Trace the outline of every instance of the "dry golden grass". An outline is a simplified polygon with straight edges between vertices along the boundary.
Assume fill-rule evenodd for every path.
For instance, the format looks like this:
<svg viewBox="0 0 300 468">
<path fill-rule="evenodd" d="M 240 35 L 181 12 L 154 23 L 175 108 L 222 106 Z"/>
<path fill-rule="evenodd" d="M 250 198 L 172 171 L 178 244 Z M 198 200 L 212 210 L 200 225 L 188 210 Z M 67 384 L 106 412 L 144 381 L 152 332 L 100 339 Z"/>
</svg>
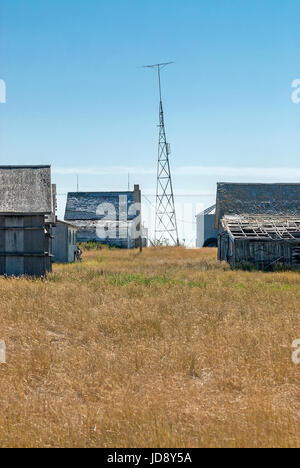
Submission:
<svg viewBox="0 0 300 468">
<path fill-rule="evenodd" d="M 192 250 L 162 248 L 145 250 L 140 256 L 137 252 L 107 250 L 85 252 L 83 264 L 56 265 L 48 280 L 0 279 L 0 336 L 7 344 L 7 365 L 0 365 L 0 446 L 31 447 L 268 447 L 300 446 L 300 367 L 291 362 L 291 342 L 300 337 L 300 276 L 296 273 L 268 273 L 232 271 L 217 262 L 215 249 Z"/>
</svg>

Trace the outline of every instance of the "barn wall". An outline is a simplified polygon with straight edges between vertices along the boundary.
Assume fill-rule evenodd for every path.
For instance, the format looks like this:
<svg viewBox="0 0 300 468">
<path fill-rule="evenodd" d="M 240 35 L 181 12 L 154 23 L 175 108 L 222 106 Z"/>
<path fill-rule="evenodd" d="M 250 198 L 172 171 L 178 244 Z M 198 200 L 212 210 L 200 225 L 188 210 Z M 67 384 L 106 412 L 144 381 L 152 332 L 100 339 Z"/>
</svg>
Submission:
<svg viewBox="0 0 300 468">
<path fill-rule="evenodd" d="M 135 248 L 135 240 L 128 237 L 119 237 L 120 235 L 118 227 L 116 229 L 114 238 L 108 235 L 105 237 L 99 237 L 99 230 L 97 233 L 97 221 L 73 221 L 73 224 L 78 227 L 77 238 L 78 242 L 98 242 L 103 244 L 121 248 Z M 128 228 L 130 232 L 130 225 Z"/>
<path fill-rule="evenodd" d="M 68 232 L 67 225 L 63 223 L 57 222 L 55 227 L 53 227 L 53 261 L 63 263 L 67 262 L 68 258 L 67 241 Z"/>
<path fill-rule="evenodd" d="M 51 260 L 48 235 L 45 231 L 44 216 L 1 216 L 0 217 L 0 275 L 17 276 L 23 275 L 38 276 L 44 275 L 51 270 Z"/>
<path fill-rule="evenodd" d="M 65 223 L 58 221 L 56 225 L 53 229 L 53 248 L 54 262 L 65 263 L 70 263 L 75 261 L 75 254 L 77 247 L 77 229 Z"/>
<path fill-rule="evenodd" d="M 274 241 L 262 241 L 236 240 L 235 243 L 235 263 L 239 263 L 244 261 L 252 263 L 258 267 L 268 267 L 272 263 L 279 263 L 292 264 L 292 244 L 282 240 Z"/>
<path fill-rule="evenodd" d="M 74 228 L 70 226 L 68 226 L 68 254 L 67 261 L 70 263 L 75 261 L 75 253 L 77 249 L 77 229 Z"/>
<path fill-rule="evenodd" d="M 266 241 L 255 241 L 247 239 L 240 239 L 232 240 L 225 231 L 221 231 L 219 235 L 218 244 L 218 260 L 228 262 L 232 268 L 238 267 L 242 263 L 249 263 L 254 265 L 255 267 L 263 269 L 268 267 L 272 264 L 279 263 L 296 266 L 300 266 L 300 243 L 282 240 Z"/>
</svg>

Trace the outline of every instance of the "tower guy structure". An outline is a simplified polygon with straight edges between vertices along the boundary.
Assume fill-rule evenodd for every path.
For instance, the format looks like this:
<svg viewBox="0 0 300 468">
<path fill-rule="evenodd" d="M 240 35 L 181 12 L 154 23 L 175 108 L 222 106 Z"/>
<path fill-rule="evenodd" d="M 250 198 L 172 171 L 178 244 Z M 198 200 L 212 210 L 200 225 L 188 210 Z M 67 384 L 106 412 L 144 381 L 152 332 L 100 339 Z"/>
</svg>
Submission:
<svg viewBox="0 0 300 468">
<path fill-rule="evenodd" d="M 155 244 L 166 244 L 179 245 L 178 231 L 175 208 L 173 189 L 169 160 L 170 152 L 170 146 L 167 142 L 164 120 L 164 116 L 162 100 L 161 77 L 161 69 L 174 62 L 169 62 L 167 63 L 163 63 L 145 66 L 145 68 L 152 68 L 157 69 L 158 73 L 159 93 L 160 100 L 159 111 L 159 138 L 158 151 L 157 174 L 156 202 L 155 225 Z"/>
</svg>

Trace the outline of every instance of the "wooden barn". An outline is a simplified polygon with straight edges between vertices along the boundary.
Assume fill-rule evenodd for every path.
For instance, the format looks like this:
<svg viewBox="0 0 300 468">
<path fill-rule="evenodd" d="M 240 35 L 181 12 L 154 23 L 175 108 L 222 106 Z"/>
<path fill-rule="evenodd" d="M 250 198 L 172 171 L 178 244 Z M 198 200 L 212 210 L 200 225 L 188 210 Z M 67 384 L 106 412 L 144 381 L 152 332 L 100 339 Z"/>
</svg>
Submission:
<svg viewBox="0 0 300 468">
<path fill-rule="evenodd" d="M 219 260 L 228 262 L 234 268 L 249 264 L 259 269 L 268 270 L 278 264 L 283 264 L 291 266 L 300 266 L 300 184 L 245 184 L 219 183 L 217 187 L 217 197 L 215 225 L 218 230 L 218 256 Z"/>
<path fill-rule="evenodd" d="M 34 276 L 42 276 L 51 271 L 52 261 L 51 247 L 52 239 L 51 230 L 55 220 L 55 187 L 51 183 L 51 166 L 0 166 L 0 274 L 11 276 L 29 275 Z"/>
</svg>

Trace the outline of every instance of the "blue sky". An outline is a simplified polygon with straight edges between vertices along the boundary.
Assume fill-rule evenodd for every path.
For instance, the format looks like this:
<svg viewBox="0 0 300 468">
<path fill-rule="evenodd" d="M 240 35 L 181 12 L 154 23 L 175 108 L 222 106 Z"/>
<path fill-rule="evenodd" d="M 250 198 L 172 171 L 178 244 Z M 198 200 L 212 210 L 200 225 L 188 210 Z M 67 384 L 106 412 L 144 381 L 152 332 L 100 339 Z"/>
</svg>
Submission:
<svg viewBox="0 0 300 468">
<path fill-rule="evenodd" d="M 299 181 L 300 125 L 300 105 L 291 103 L 292 81 L 300 77 L 300 39 L 299 22 L 300 4 L 298 0 L 45 0 L 0 0 L 0 78 L 6 81 L 8 102 L 0 105 L 0 148 L 1 164 L 30 164 L 51 163 L 59 195 L 59 215 L 63 215 L 66 191 L 76 189 L 76 173 L 82 190 L 127 190 L 127 172 L 131 172 L 130 183 L 138 183 L 154 202 L 157 138 L 158 98 L 155 72 L 139 68 L 143 65 L 172 60 L 177 62 L 163 71 L 163 92 L 167 131 L 172 150 L 171 161 L 178 204 L 193 204 L 192 212 L 188 214 L 184 224 L 180 222 L 181 237 L 193 239 L 193 212 L 214 202 L 216 181 Z"/>
</svg>

